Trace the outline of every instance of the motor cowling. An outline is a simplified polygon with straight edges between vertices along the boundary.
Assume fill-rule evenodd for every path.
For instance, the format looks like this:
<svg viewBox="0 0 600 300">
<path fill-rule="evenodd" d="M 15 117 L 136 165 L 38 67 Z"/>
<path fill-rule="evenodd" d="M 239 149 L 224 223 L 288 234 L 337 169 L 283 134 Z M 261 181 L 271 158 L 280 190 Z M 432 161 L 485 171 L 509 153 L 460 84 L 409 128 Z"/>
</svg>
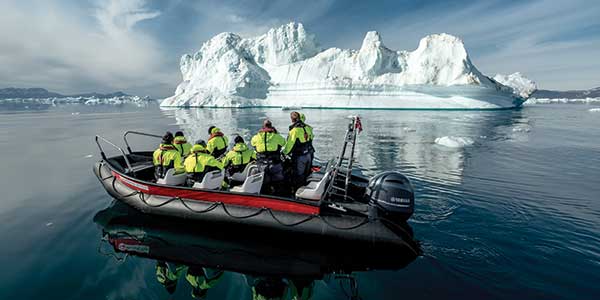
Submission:
<svg viewBox="0 0 600 300">
<path fill-rule="evenodd" d="M 378 174 L 370 180 L 366 190 L 366 197 L 369 201 L 370 208 L 369 212 L 369 216 L 373 218 L 382 217 L 394 221 L 406 221 L 414 213 L 414 190 L 408 178 L 399 172 L 390 171 Z"/>
</svg>

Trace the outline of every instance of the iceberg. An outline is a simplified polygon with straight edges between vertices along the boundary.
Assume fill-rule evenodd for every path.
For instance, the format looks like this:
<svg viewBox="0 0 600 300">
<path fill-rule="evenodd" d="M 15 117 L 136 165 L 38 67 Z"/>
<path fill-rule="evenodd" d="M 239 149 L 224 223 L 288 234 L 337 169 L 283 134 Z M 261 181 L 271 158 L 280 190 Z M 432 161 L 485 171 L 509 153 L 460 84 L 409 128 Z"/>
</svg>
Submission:
<svg viewBox="0 0 600 300">
<path fill-rule="evenodd" d="M 177 87 L 174 95 L 161 101 L 161 107 L 280 107 L 335 108 L 410 109 L 498 109 L 519 107 L 528 97 L 530 92 L 508 86 L 484 75 L 472 64 L 462 40 L 449 34 L 434 34 L 424 37 L 414 51 L 396 51 L 386 47 L 379 33 L 372 31 L 367 33 L 359 50 L 332 48 L 322 50 L 314 35 L 307 33 L 302 23 L 291 23 L 269 30 L 266 34 L 252 38 L 243 38 L 233 33 L 221 33 L 206 41 L 196 53 L 183 55 L 179 64 L 183 80 Z"/>
<path fill-rule="evenodd" d="M 517 72 L 509 75 L 505 75 L 499 74 L 495 75 L 493 79 L 497 82 L 512 88 L 516 93 L 524 98 L 527 98 L 535 92 L 537 91 L 537 84 L 531 80 L 522 75 L 520 72 Z"/>
</svg>

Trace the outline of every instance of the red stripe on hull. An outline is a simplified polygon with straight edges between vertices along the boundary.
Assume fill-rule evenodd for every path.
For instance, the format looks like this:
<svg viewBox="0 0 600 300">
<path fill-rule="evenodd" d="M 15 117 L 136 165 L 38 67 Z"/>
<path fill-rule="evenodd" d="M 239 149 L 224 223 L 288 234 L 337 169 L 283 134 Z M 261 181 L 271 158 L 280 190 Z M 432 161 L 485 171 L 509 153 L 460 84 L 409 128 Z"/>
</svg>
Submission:
<svg viewBox="0 0 600 300">
<path fill-rule="evenodd" d="M 267 208 L 278 211 L 282 211 L 310 215 L 315 214 L 319 214 L 320 210 L 318 206 L 313 206 L 305 204 L 282 200 L 251 195 L 247 195 L 224 193 L 220 193 L 198 190 L 194 190 L 171 187 L 162 187 L 150 185 L 124 178 L 119 174 L 113 171 L 113 175 L 123 184 L 134 190 L 152 195 L 190 199 L 211 202 L 217 202 L 248 207 L 263 208 Z"/>
</svg>

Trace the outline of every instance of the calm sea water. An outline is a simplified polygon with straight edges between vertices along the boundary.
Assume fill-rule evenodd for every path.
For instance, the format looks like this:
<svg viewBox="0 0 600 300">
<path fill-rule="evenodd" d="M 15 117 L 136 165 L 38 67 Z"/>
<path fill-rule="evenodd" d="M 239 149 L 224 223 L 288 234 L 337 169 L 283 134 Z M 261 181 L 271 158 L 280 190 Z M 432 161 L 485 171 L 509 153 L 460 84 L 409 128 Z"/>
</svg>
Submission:
<svg viewBox="0 0 600 300">
<path fill-rule="evenodd" d="M 411 178 L 417 193 L 417 209 L 410 222 L 425 254 L 402 270 L 361 272 L 355 274 L 358 295 L 363 299 L 433 298 L 438 299 L 600 299 L 600 120 L 600 114 L 589 112 L 585 105 L 528 106 L 522 110 L 489 112 L 306 110 L 307 122 L 315 127 L 318 156 L 326 159 L 338 152 L 349 114 L 361 113 L 365 130 L 360 137 L 357 158 L 366 175 L 372 175 L 385 170 L 400 170 Z M 154 260 L 132 256 L 121 262 L 99 252 L 112 251 L 102 240 L 102 229 L 92 221 L 96 213 L 111 205 L 112 201 L 91 172 L 92 164 L 100 158 L 92 137 L 98 133 L 121 144 L 124 129 L 158 133 L 183 129 L 190 139 L 205 138 L 207 126 L 215 124 L 228 134 L 238 133 L 248 137 L 260 127 L 261 120 L 266 117 L 286 133 L 289 112 L 274 109 L 262 110 L 198 109 L 161 111 L 158 107 L 127 107 L 66 105 L 55 107 L 0 107 L 0 142 L 2 153 L 0 219 L 3 227 L 0 233 L 0 299 L 189 299 L 189 289 L 182 284 L 171 297 L 156 280 Z M 251 297 L 244 275 L 228 272 L 208 293 L 208 299 L 247 299 Z M 348 299 L 346 292 L 324 280 L 315 283 L 314 299 Z M 470 137 L 475 143 L 462 148 L 448 148 L 434 143 L 435 139 L 444 136 Z M 134 141 L 139 148 L 154 148 L 153 140 L 139 139 Z"/>
</svg>

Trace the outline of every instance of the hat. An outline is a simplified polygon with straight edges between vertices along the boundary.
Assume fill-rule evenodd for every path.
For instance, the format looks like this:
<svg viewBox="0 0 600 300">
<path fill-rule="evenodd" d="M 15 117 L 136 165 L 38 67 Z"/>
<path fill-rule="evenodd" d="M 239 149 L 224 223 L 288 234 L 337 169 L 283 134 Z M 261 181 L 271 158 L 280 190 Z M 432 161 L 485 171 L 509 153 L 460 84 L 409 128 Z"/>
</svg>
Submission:
<svg viewBox="0 0 600 300">
<path fill-rule="evenodd" d="M 213 129 L 217 127 L 213 125 L 212 127 L 211 125 L 208 129 L 208 134 L 212 134 Z"/>
<path fill-rule="evenodd" d="M 242 137 L 238 135 L 238 137 L 237 135 L 234 139 L 234 143 L 244 143 L 244 141 L 243 137 Z"/>
<path fill-rule="evenodd" d="M 182 131 L 178 131 L 175 133 L 175 137 L 181 136 L 185 136 L 184 135 Z"/>
<path fill-rule="evenodd" d="M 196 141 L 195 144 L 196 145 L 200 145 L 204 147 L 206 147 L 206 145 L 207 145 L 205 141 L 201 139 L 200 139 Z"/>
<path fill-rule="evenodd" d="M 162 138 L 162 143 L 165 144 L 171 144 L 173 140 L 173 134 L 170 132 L 168 130 Z"/>
</svg>

